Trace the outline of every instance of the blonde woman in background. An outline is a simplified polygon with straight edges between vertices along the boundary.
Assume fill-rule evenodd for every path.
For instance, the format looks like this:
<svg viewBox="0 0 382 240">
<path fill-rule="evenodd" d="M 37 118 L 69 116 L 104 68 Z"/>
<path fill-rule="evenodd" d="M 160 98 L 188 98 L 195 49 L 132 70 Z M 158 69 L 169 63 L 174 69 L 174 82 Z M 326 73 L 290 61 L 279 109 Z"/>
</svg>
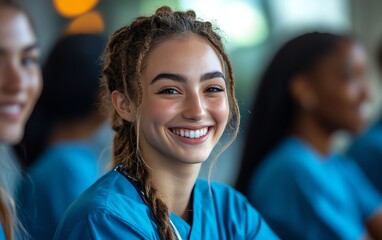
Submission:
<svg viewBox="0 0 382 240">
<path fill-rule="evenodd" d="M 41 91 L 41 73 L 39 63 L 39 51 L 35 34 L 29 18 L 23 10 L 15 4 L 7 1 L 0 1 L 0 142 L 5 144 L 18 142 L 22 137 L 25 123 L 30 114 Z M 10 194 L 6 191 L 5 187 L 7 183 L 2 182 L 0 186 L 0 240 L 6 239 L 10 240 L 15 238 L 14 226 L 16 221 L 14 218 L 14 203 Z M 2 167 L 0 173 L 1 175 L 5 174 Z"/>
</svg>

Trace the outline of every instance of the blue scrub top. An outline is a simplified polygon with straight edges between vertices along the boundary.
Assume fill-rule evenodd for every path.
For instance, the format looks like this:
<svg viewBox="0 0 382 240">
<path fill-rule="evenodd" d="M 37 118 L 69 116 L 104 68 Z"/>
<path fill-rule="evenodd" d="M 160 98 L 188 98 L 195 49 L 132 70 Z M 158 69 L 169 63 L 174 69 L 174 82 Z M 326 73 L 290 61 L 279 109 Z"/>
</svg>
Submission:
<svg viewBox="0 0 382 240">
<path fill-rule="evenodd" d="M 72 239 L 160 239 L 158 234 L 157 227 L 150 210 L 143 200 L 140 192 L 128 178 L 115 169 L 111 171 L 100 179 L 87 190 L 78 200 L 73 203 L 65 214 L 56 232 L 55 239 L 63 240 Z M 170 218 L 183 239 L 264 239 L 269 240 L 278 239 L 259 214 L 249 203 L 246 198 L 230 187 L 221 184 L 211 183 L 201 180 L 196 180 L 193 192 L 193 222 L 192 226 L 172 212 Z"/>
<path fill-rule="evenodd" d="M 1 223 L 0 225 L 0 240 L 6 240 L 4 231 L 3 230 Z"/>
<path fill-rule="evenodd" d="M 368 178 L 373 184 L 379 192 L 382 192 L 382 135 L 382 118 L 376 124 L 369 129 L 361 136 L 355 140 L 351 146 L 348 151 L 348 155 L 355 160 L 365 174 Z"/>
<path fill-rule="evenodd" d="M 51 146 L 36 162 L 30 169 L 20 187 L 19 198 L 19 207 L 18 211 L 20 219 L 33 239 L 37 239 L 42 240 L 47 239 L 51 240 L 62 216 L 70 204 L 76 199 L 92 184 L 99 178 L 98 170 L 97 155 L 89 145 L 79 141 L 72 142 L 64 142 Z"/>
<path fill-rule="evenodd" d="M 334 154 L 323 156 L 310 146 L 296 137 L 285 138 L 285 140 L 269 154 L 253 176 L 248 190 L 250 200 L 277 234 L 283 239 L 359 239 L 366 234 L 365 221 L 375 212 L 382 202 L 382 198 L 365 177 L 353 161 Z"/>
</svg>

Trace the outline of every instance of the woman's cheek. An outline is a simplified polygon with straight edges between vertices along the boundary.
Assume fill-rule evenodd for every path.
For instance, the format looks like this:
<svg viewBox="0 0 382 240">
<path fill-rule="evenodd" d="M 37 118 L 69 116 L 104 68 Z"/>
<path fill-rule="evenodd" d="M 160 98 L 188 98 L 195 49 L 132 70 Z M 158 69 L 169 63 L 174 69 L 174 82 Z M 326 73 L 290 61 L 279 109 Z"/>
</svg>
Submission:
<svg viewBox="0 0 382 240">
<path fill-rule="evenodd" d="M 147 113 L 154 119 L 159 120 L 164 119 L 168 119 L 177 114 L 179 114 L 178 110 L 177 103 L 172 101 L 166 100 L 154 100 L 156 101 L 151 101 L 142 109 L 147 109 Z"/>
<path fill-rule="evenodd" d="M 224 97 L 220 98 L 217 98 L 212 101 L 209 103 L 209 107 L 211 114 L 215 119 L 217 122 L 226 124 L 228 120 L 230 110 L 227 98 L 222 98 Z"/>
</svg>

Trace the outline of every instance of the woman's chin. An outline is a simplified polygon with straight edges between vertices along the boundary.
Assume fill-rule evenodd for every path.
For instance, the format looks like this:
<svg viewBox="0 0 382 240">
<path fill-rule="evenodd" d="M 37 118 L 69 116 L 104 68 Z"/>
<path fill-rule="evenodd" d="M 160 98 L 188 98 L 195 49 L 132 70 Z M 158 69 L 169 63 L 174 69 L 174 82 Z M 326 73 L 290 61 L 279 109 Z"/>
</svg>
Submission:
<svg viewBox="0 0 382 240">
<path fill-rule="evenodd" d="M 207 160 L 208 158 L 208 156 L 190 156 L 183 158 L 177 160 L 180 162 L 188 164 L 201 164 Z"/>
<path fill-rule="evenodd" d="M 1 125 L 0 128 L 0 132 L 1 130 L 0 139 L 0 143 L 11 144 L 15 144 L 19 143 L 22 138 L 24 131 L 23 127 L 21 126 L 6 126 L 4 129 Z"/>
</svg>

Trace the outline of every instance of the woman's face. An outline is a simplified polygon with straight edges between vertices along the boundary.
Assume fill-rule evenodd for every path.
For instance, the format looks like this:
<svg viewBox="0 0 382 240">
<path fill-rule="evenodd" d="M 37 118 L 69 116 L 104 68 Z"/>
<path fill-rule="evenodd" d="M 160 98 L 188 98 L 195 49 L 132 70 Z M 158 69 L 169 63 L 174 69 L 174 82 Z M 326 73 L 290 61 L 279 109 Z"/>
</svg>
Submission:
<svg viewBox="0 0 382 240">
<path fill-rule="evenodd" d="M 362 130 L 366 120 L 365 108 L 369 95 L 366 60 L 365 53 L 361 47 L 353 42 L 343 40 L 338 43 L 335 51 L 321 60 L 314 72 L 312 82 L 317 102 L 316 107 L 313 113 L 322 124 L 330 130 L 336 130 L 343 129 L 355 133 L 359 132 Z"/>
<path fill-rule="evenodd" d="M 39 53 L 36 43 L 36 39 L 27 17 L 19 11 L 9 7 L 2 7 L 0 10 L 0 142 L 7 143 L 15 143 L 19 141 L 23 134 L 25 123 L 30 114 L 41 91 L 41 75 L 40 68 L 38 63 Z"/>
<path fill-rule="evenodd" d="M 141 108 L 140 137 L 141 149 L 145 158 L 156 160 L 163 159 L 187 163 L 200 163 L 207 159 L 212 150 L 220 138 L 226 126 L 229 115 L 229 108 L 225 78 L 222 63 L 216 52 L 207 41 L 195 35 L 190 35 L 172 38 L 160 44 L 151 51 L 146 60 L 142 74 L 142 81 L 143 95 Z"/>
</svg>

